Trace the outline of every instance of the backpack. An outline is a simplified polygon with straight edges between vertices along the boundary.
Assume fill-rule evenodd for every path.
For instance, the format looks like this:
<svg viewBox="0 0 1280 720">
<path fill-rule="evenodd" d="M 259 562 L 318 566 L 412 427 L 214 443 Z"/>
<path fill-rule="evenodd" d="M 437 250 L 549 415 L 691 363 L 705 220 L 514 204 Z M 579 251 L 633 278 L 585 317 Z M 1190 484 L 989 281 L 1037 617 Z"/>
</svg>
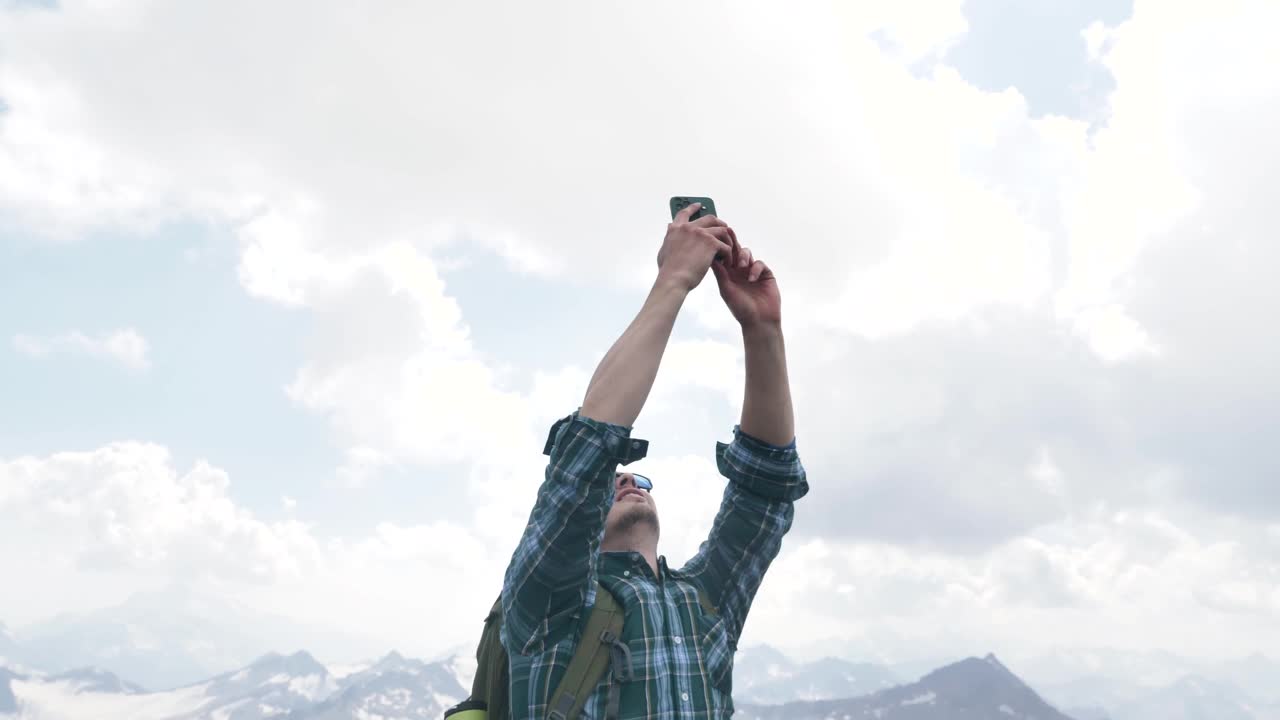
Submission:
<svg viewBox="0 0 1280 720">
<path fill-rule="evenodd" d="M 613 595 L 601 585 L 597 584 L 596 601 L 589 614 L 584 630 L 563 678 L 552 695 L 548 717 L 552 720 L 576 720 L 589 696 L 605 673 L 612 665 L 612 674 L 605 717 L 612 720 L 617 717 L 622 683 L 634 678 L 629 647 L 619 640 L 625 618 L 622 607 Z M 510 717 L 509 678 L 509 656 L 500 639 L 502 616 L 500 595 L 487 615 L 476 655 L 478 663 L 470 697 L 445 711 L 444 718 L 451 720 L 505 720 Z"/>
</svg>

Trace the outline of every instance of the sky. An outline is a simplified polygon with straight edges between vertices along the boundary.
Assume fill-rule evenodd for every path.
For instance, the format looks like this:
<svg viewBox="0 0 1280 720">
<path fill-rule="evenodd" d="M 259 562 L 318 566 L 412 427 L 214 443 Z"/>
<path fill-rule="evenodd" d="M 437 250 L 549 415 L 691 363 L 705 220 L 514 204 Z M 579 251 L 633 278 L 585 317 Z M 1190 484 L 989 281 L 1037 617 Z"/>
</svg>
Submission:
<svg viewBox="0 0 1280 720">
<path fill-rule="evenodd" d="M 341 632 L 352 658 L 381 648 L 430 657 L 473 645 L 541 482 L 547 428 L 579 405 L 594 366 L 638 309 L 653 278 L 670 195 L 709 195 L 743 242 L 779 276 L 801 454 L 812 487 L 753 607 L 742 644 L 768 643 L 796 655 L 888 660 L 1100 646 L 1226 659 L 1280 646 L 1280 471 L 1271 443 L 1280 405 L 1276 219 L 1269 192 L 1280 172 L 1280 48 L 1271 39 L 1280 4 L 1258 1 L 879 0 L 856 3 L 520 3 L 164 2 L 157 0 L 0 2 L 0 578 L 0 622 L 18 628 L 172 589 Z M 709 528 L 723 487 L 712 454 L 739 418 L 743 381 L 741 336 L 709 282 L 688 299 L 635 434 L 652 442 L 637 470 L 653 477 L 664 532 L 658 549 L 676 565 L 691 556 Z"/>
</svg>

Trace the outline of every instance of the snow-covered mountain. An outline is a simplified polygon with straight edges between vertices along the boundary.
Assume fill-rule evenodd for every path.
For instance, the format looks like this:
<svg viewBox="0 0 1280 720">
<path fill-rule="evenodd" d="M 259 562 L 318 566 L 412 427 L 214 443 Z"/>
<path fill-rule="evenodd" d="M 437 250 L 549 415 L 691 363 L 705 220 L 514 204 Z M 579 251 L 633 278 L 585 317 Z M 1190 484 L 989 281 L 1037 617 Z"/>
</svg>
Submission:
<svg viewBox="0 0 1280 720">
<path fill-rule="evenodd" d="M 1133 701 L 1115 708 L 1112 716 L 1126 720 L 1280 720 L 1280 705 L 1261 702 L 1250 697 L 1238 687 L 1196 676 L 1187 676 L 1165 687 L 1152 691 Z"/>
<path fill-rule="evenodd" d="M 1080 679 L 1074 682 L 1046 688 L 1044 696 L 1077 720 L 1212 720 L 1280 720 L 1280 703 L 1256 696 L 1231 683 L 1221 682 L 1194 675 L 1188 675 L 1169 684 L 1157 687 L 1143 687 L 1096 676 Z M 1280 684 L 1280 674 L 1272 681 Z"/>
<path fill-rule="evenodd" d="M 1087 706 L 1085 707 L 1068 707 L 1064 708 L 1066 714 L 1074 720 L 1115 720 L 1105 708 L 1098 706 Z"/>
<path fill-rule="evenodd" d="M 4 623 L 0 621 L 0 657 L 8 650 L 14 647 L 14 640 L 12 634 Z"/>
<path fill-rule="evenodd" d="M 216 716 L 215 712 L 224 714 L 229 720 L 257 720 L 276 716 L 307 707 L 326 699 L 338 689 L 338 684 L 325 667 L 306 652 L 297 652 L 288 656 L 270 654 L 239 671 L 222 675 L 204 684 L 206 697 L 210 699 L 196 712 L 190 715 L 191 719 Z"/>
<path fill-rule="evenodd" d="M 1048 701 L 1057 707 L 1075 709 L 1074 715 L 1088 715 L 1078 709 L 1093 708 L 1095 717 L 1100 710 L 1112 715 L 1116 709 L 1135 702 L 1148 693 L 1160 686 L 1143 686 L 1127 681 L 1103 675 L 1088 675 L 1065 682 L 1055 684 L 1037 683 L 1033 680 L 1028 680 Z"/>
<path fill-rule="evenodd" d="M 1185 676 L 1203 672 L 1205 668 L 1193 661 L 1162 650 L 1137 651 L 1111 648 L 1060 648 L 1055 650 L 1027 657 L 1020 657 L 1013 660 L 1023 676 L 1036 687 L 1048 687 L 1075 682 L 1083 678 L 1098 677 L 1139 688 L 1164 687 Z"/>
<path fill-rule="evenodd" d="M 115 693 L 128 695 L 139 694 L 147 692 L 143 687 L 123 680 L 113 673 L 103 669 L 94 667 L 83 667 L 55 675 L 49 678 L 51 682 L 63 682 L 77 694 L 86 692 L 105 693 Z"/>
<path fill-rule="evenodd" d="M 735 669 L 735 700 L 743 719 L 865 718 L 879 720 L 1211 720 L 1280 720 L 1280 704 L 1254 697 L 1232 684 L 1189 675 L 1164 686 L 1145 688 L 1099 676 L 1087 676 L 1057 688 L 1055 696 L 1041 696 L 992 656 L 964 660 L 925 674 L 919 681 L 853 697 L 798 700 L 807 694 L 891 682 L 882 666 L 831 661 L 797 664 L 767 646 L 742 651 Z M 0 666 L 0 720 L 387 720 L 436 718 L 466 695 L 475 661 L 460 656 L 429 663 L 391 653 L 376 662 L 332 671 L 304 651 L 290 655 L 268 654 L 238 670 L 173 690 L 148 692 L 100 668 L 87 668 L 56 674 Z M 756 697 L 791 697 L 785 704 L 760 703 Z"/>
<path fill-rule="evenodd" d="M 289 656 L 271 654 L 236 672 L 223 674 L 205 682 L 169 691 L 147 693 L 102 671 L 68 673 L 60 675 L 32 675 L 10 682 L 16 697 L 17 720 L 75 720 L 91 718 L 105 720 L 259 720 L 278 717 L 295 709 L 309 706 L 328 697 L 338 687 L 327 670 L 306 653 L 300 652 Z"/>
<path fill-rule="evenodd" d="M 803 720 L 809 718 L 836 718 L 888 720 L 1072 720 L 1047 703 L 992 655 L 981 658 L 969 658 L 931 672 L 917 682 L 888 689 L 860 698 L 789 703 L 778 706 L 739 705 L 739 717 L 749 720 Z"/>
<path fill-rule="evenodd" d="M 99 669 L 55 675 L 36 673 L 21 675 L 0 669 L 0 718 L 11 720 L 267 720 L 382 720 L 441 717 L 443 711 L 466 696 L 453 663 L 426 663 L 391 653 L 378 662 L 339 678 L 305 651 L 289 655 L 269 654 L 243 668 L 196 684 L 172 690 L 148 693 Z"/>
<path fill-rule="evenodd" d="M 11 681 L 17 677 L 16 674 L 0 666 L 0 715 L 18 713 L 18 707 L 15 694 L 11 685 Z"/>
<path fill-rule="evenodd" d="M 21 662 L 20 649 L 18 644 L 13 635 L 3 622 L 0 622 L 0 666 L 15 666 Z"/>
<path fill-rule="evenodd" d="M 1254 654 L 1249 656 L 1219 664 L 1206 673 L 1212 678 L 1233 684 L 1258 700 L 1280 705 L 1280 661 L 1260 654 Z"/>
<path fill-rule="evenodd" d="M 405 658 L 393 651 L 373 666 L 344 678 L 341 689 L 327 700 L 292 712 L 283 720 L 348 720 L 354 718 L 374 720 L 437 718 L 467 695 L 450 666 L 442 663 L 429 663 Z"/>
<path fill-rule="evenodd" d="M 868 663 L 858 663 L 832 658 L 805 663 L 794 663 L 778 650 L 766 645 L 741 649 L 735 658 L 733 686 L 735 702 L 753 704 L 777 704 L 801 700 L 821 700 L 861 696 L 900 684 L 903 679 L 884 666 Z"/>
<path fill-rule="evenodd" d="M 1260 654 L 1215 664 L 1200 663 L 1163 651 L 1139 651 L 1093 648 L 1089 649 L 1062 649 L 1028 658 L 1019 663 L 1020 672 L 1049 701 L 1080 720 L 1145 720 L 1149 718 L 1260 718 L 1280 720 L 1280 663 Z"/>
<path fill-rule="evenodd" d="M 1268 660 L 1260 655 L 1246 661 L 1238 661 L 1219 669 L 1213 677 L 1193 672 L 1168 680 L 1168 667 L 1155 673 L 1151 667 L 1146 667 L 1152 682 L 1144 684 L 1125 679 L 1123 675 L 1090 674 L 1060 683 L 1044 683 L 1035 685 L 1046 699 L 1078 720 L 1146 720 L 1151 719 L 1170 720 L 1198 718 L 1209 720 L 1244 718 L 1251 720 L 1280 720 L 1280 702 L 1276 695 L 1280 686 L 1280 667 L 1268 672 Z M 1226 679 L 1233 673 L 1247 682 L 1249 686 Z"/>
</svg>

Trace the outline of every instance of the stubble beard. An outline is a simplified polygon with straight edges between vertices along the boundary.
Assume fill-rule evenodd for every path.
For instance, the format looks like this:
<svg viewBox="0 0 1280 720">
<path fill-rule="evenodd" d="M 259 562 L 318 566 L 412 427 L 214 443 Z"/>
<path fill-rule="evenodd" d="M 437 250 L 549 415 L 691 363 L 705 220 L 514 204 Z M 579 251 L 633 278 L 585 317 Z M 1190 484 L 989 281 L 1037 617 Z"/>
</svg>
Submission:
<svg viewBox="0 0 1280 720">
<path fill-rule="evenodd" d="M 623 534 L 628 533 L 642 525 L 648 525 L 656 535 L 660 529 L 660 523 L 655 509 L 645 504 L 638 504 L 634 507 L 627 507 L 615 521 L 612 532 Z"/>
</svg>

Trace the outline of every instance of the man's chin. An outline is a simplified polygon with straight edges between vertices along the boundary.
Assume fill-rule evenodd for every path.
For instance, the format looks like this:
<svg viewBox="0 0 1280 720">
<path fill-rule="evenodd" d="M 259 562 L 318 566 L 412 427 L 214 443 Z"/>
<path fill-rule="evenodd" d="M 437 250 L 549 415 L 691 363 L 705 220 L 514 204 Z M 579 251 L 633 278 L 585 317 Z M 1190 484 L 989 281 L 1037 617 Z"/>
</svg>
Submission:
<svg viewBox="0 0 1280 720">
<path fill-rule="evenodd" d="M 660 528 L 656 511 L 646 503 L 638 502 L 633 505 L 629 503 L 619 511 L 612 524 L 616 531 L 627 531 L 639 525 L 648 525 L 656 531 Z M 626 502 L 625 497 L 622 502 Z"/>
</svg>

